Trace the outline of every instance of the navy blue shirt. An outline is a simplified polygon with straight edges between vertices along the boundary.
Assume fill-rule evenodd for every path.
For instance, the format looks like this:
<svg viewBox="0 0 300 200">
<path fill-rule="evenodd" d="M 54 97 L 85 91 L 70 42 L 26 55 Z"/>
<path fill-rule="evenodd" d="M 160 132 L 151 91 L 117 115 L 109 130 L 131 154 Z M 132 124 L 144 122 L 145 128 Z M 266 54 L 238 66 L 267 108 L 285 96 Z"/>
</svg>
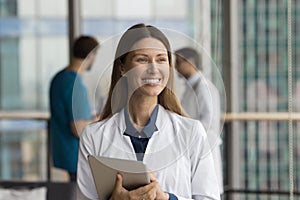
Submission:
<svg viewBox="0 0 300 200">
<path fill-rule="evenodd" d="M 124 135 L 126 135 L 130 137 L 133 146 L 136 154 L 137 160 L 142 161 L 150 138 L 151 138 L 154 132 L 158 130 L 155 124 L 157 118 L 158 110 L 158 105 L 156 105 L 156 106 L 152 112 L 149 120 L 146 125 L 142 130 L 140 133 L 136 128 L 135 128 L 130 119 L 127 108 L 124 109 L 125 120 L 126 128 Z M 169 200 L 178 200 L 178 198 L 173 194 L 168 192 L 169 196 Z"/>
<path fill-rule="evenodd" d="M 130 138 L 136 154 L 137 160 L 142 161 L 144 156 L 149 139 L 151 138 L 154 132 L 158 130 L 155 124 L 157 116 L 158 110 L 158 105 L 156 105 L 156 106 L 151 114 L 150 118 L 146 125 L 142 130 L 140 133 L 136 128 L 135 128 L 130 119 L 128 112 L 126 108 L 124 113 L 125 117 L 126 129 L 124 134 L 129 136 Z"/>
</svg>

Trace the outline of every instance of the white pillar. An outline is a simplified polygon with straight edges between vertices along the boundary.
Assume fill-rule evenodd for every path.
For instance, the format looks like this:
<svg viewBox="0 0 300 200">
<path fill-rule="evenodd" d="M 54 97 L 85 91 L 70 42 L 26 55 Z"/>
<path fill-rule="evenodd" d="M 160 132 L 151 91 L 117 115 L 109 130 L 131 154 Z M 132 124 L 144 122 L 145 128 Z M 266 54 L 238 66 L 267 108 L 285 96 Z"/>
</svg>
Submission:
<svg viewBox="0 0 300 200">
<path fill-rule="evenodd" d="M 202 54 L 202 59 L 203 73 L 204 73 L 206 77 L 211 78 L 211 72 L 212 74 L 211 65 L 211 29 L 210 31 L 211 25 L 211 19 L 210 15 L 211 11 L 210 7 L 211 5 L 209 0 L 194 0 L 193 3 L 193 36 L 195 40 L 199 44 L 200 44 L 204 51 L 205 52 L 201 52 Z M 200 50 L 202 49 L 197 49 Z"/>
<path fill-rule="evenodd" d="M 238 15 L 239 1 L 237 0 L 225 0 L 222 2 L 223 12 L 223 33 L 223 65 L 224 81 L 227 99 L 226 101 L 227 112 L 235 113 L 239 112 L 239 88 L 240 84 L 239 77 L 239 38 L 239 19 Z M 226 158 L 226 176 L 227 178 L 225 187 L 229 189 L 239 189 L 240 173 L 240 151 L 239 122 L 230 122 L 225 126 L 226 152 L 225 150 Z M 233 200 L 241 198 L 236 194 L 228 195 L 228 199 Z"/>
</svg>

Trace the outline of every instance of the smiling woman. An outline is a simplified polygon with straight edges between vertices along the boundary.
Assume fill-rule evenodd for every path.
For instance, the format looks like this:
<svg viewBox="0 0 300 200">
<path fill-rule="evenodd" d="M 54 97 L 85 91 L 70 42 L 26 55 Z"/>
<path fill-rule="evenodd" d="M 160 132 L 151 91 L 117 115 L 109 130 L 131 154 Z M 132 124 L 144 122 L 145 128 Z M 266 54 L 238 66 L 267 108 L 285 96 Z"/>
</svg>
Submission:
<svg viewBox="0 0 300 200">
<path fill-rule="evenodd" d="M 169 65 L 167 53 L 167 50 L 164 46 L 159 40 L 151 38 L 146 38 L 137 42 L 133 47 L 133 49 L 137 49 L 129 53 L 124 63 L 121 63 L 120 69 L 122 76 L 126 76 L 128 81 L 131 80 L 130 82 L 128 94 L 134 93 L 136 95 L 140 95 L 140 98 L 148 96 L 152 96 L 154 101 L 157 101 L 157 97 L 166 86 L 167 82 L 169 78 Z M 145 48 L 151 46 L 151 48 Z M 140 49 L 143 47 L 144 49 Z"/>
<path fill-rule="evenodd" d="M 178 114 L 183 114 L 183 112 L 177 98 L 174 93 L 174 68 L 172 64 L 172 54 L 169 42 L 165 35 L 158 29 L 152 26 L 146 26 L 142 24 L 137 24 L 126 31 L 121 38 L 116 51 L 111 79 L 111 83 L 107 101 L 102 114 L 102 120 L 110 117 L 115 113 L 120 111 L 127 103 L 127 102 L 136 88 L 132 90 L 128 90 L 129 84 L 127 80 L 131 78 L 137 69 L 132 70 L 136 64 L 146 67 L 148 65 L 152 66 L 152 67 L 147 67 L 148 71 L 153 71 L 153 66 L 166 66 L 165 70 L 169 71 L 169 75 L 165 80 L 167 83 L 164 88 L 158 96 L 158 103 L 164 107 Z M 151 55 L 150 52 L 154 53 L 156 55 Z M 133 77 L 136 81 L 136 76 Z M 129 61 L 133 61 L 130 64 Z"/>
<path fill-rule="evenodd" d="M 173 199 L 220 199 L 218 185 L 211 153 L 205 131 L 201 122 L 185 117 L 176 96 L 173 91 L 173 84 L 174 68 L 172 64 L 171 49 L 167 38 L 160 30 L 152 26 L 147 26 L 143 24 L 137 24 L 126 31 L 121 38 L 117 47 L 108 99 L 100 121 L 87 126 L 81 137 L 78 167 L 78 184 L 83 194 L 92 199 L 97 199 L 100 191 L 96 189 L 91 171 L 87 159 L 88 155 L 141 161 L 146 164 L 151 175 L 151 183 L 130 191 L 122 186 L 122 174 L 117 174 L 116 183 L 111 195 L 111 200 L 126 199 L 158 199 L 162 200 Z"/>
</svg>

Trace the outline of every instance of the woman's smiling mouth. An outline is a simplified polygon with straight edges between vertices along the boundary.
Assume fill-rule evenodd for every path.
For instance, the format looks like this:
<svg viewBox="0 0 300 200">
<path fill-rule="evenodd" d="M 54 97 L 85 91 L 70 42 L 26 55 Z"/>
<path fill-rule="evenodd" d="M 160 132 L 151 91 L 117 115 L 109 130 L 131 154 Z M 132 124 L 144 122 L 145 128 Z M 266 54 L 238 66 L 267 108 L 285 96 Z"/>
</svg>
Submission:
<svg viewBox="0 0 300 200">
<path fill-rule="evenodd" d="M 160 83 L 161 79 L 162 78 L 143 78 L 142 81 L 143 84 L 156 84 Z"/>
</svg>

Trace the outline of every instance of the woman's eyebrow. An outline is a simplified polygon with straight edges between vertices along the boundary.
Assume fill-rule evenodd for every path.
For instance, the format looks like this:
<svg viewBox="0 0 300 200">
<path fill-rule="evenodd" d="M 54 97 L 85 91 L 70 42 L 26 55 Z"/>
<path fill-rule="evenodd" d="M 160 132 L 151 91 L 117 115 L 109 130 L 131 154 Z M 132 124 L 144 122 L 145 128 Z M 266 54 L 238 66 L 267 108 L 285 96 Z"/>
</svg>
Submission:
<svg viewBox="0 0 300 200">
<path fill-rule="evenodd" d="M 161 53 L 156 56 L 168 56 L 168 54 L 166 53 Z"/>
<path fill-rule="evenodd" d="M 148 54 L 144 53 L 135 53 L 131 56 L 135 57 L 133 56 L 141 56 L 139 55 L 144 56 L 150 56 Z M 168 56 L 168 54 L 166 53 L 160 53 L 155 56 Z"/>
<path fill-rule="evenodd" d="M 133 53 L 132 57 L 139 56 L 149 56 L 147 54 L 143 53 Z"/>
</svg>

